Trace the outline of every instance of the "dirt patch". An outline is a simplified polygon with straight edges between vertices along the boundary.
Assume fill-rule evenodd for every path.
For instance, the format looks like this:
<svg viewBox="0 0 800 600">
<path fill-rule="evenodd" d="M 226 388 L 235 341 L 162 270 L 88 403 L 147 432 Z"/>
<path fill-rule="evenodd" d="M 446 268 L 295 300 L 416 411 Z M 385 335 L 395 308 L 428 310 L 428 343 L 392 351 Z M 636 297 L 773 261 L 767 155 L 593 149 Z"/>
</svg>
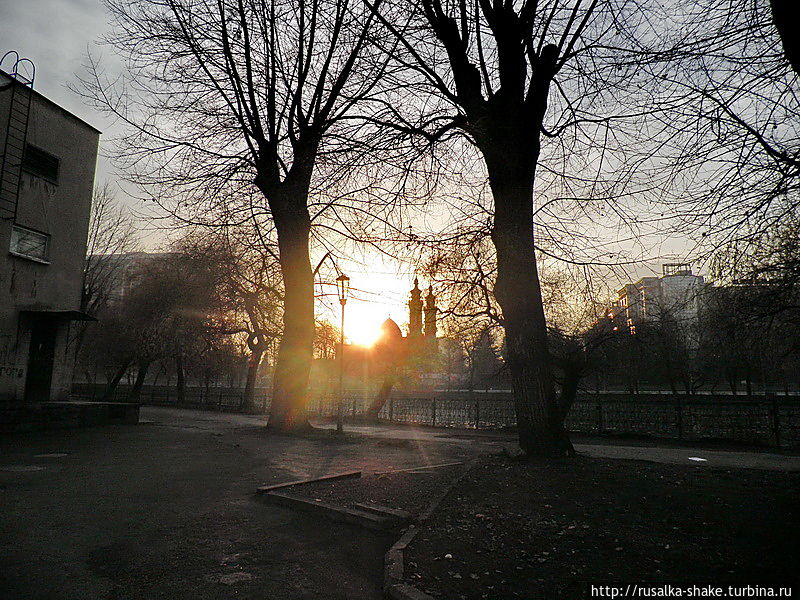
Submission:
<svg viewBox="0 0 800 600">
<path fill-rule="evenodd" d="M 409 512 L 412 518 L 418 517 L 428 506 L 465 467 L 464 463 L 413 472 L 407 471 L 365 475 L 360 478 L 313 483 L 290 487 L 285 490 L 308 499 L 318 500 L 341 506 L 351 506 L 356 503 L 372 503 Z"/>
<path fill-rule="evenodd" d="M 499 457 L 486 458 L 466 476 L 421 529 L 404 556 L 407 582 L 436 597 L 468 599 L 533 598 L 584 598 L 588 583 L 639 582 L 708 583 L 796 582 L 796 563 L 800 548 L 800 473 L 718 469 L 628 461 L 584 458 L 515 462 Z"/>
</svg>

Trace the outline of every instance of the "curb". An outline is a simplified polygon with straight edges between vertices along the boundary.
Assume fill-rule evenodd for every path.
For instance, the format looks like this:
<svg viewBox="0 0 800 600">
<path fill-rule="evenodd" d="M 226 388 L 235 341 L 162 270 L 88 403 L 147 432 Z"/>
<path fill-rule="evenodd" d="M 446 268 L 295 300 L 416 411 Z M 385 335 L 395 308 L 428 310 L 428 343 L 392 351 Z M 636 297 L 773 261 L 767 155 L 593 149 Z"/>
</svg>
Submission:
<svg viewBox="0 0 800 600">
<path fill-rule="evenodd" d="M 271 503 L 321 515 L 333 521 L 358 525 L 368 529 L 382 531 L 392 529 L 398 525 L 397 521 L 388 517 L 361 510 L 342 507 L 327 503 L 294 496 L 284 492 L 275 491 L 265 495 L 264 499 Z"/>
<path fill-rule="evenodd" d="M 386 553 L 384 559 L 384 591 L 385 597 L 391 600 L 435 600 L 433 597 L 408 584 L 403 583 L 404 571 L 404 551 L 417 535 L 420 529 L 412 524 L 407 531 L 398 539 Z M 416 521 L 421 525 L 427 521 L 438 507 L 455 487 L 471 470 L 479 462 L 480 458 L 475 458 L 468 462 L 464 470 L 453 479 L 438 496 L 436 496 Z"/>
<path fill-rule="evenodd" d="M 284 490 L 290 487 L 313 483 L 361 477 L 361 470 L 327 475 L 315 478 L 262 486 L 256 489 L 256 493 L 264 500 L 270 503 L 320 515 L 334 521 L 357 525 L 371 530 L 380 531 L 395 530 L 405 525 L 409 519 L 409 513 L 402 511 L 369 503 L 355 504 L 353 508 L 344 507 L 324 502 L 293 495 Z"/>
<path fill-rule="evenodd" d="M 311 483 L 350 478 L 361 478 L 362 472 L 360 471 L 352 471 L 343 473 L 326 475 L 315 478 L 308 479 L 269 485 L 265 485 L 257 488 L 256 493 L 268 493 L 278 489 Z"/>
</svg>

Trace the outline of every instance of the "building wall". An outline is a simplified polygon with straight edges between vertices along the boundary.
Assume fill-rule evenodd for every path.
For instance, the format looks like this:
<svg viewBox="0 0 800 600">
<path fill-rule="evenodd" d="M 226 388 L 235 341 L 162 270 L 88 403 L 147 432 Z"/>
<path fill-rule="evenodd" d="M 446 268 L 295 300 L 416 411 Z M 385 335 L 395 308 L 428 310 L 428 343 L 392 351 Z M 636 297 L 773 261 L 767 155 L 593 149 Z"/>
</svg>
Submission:
<svg viewBox="0 0 800 600">
<path fill-rule="evenodd" d="M 687 268 L 672 274 L 665 273 L 662 277 L 645 277 L 634 283 L 625 284 L 618 292 L 618 300 L 607 312 L 610 319 L 616 319 L 618 315 L 625 319 L 624 325 L 628 327 L 631 333 L 635 333 L 637 324 L 649 322 L 660 322 L 674 328 L 676 333 L 686 344 L 688 350 L 695 350 L 699 343 L 699 320 L 701 297 L 704 287 L 704 277 L 691 274 L 691 269 Z"/>
<path fill-rule="evenodd" d="M 34 92 L 31 107 L 27 136 L 27 142 L 57 157 L 60 161 L 58 183 L 22 171 L 15 224 L 50 235 L 48 264 L 10 254 L 12 229 L 15 223 L 8 219 L 0 220 L 0 400 L 19 401 L 23 398 L 32 320 L 20 311 L 80 311 L 83 267 L 99 138 L 99 132 L 66 111 Z M 55 358 L 50 399 L 63 398 L 69 391 L 71 372 L 71 353 L 68 347 L 69 321 L 57 322 Z M 11 90 L 0 90 L 0 153 L 4 150 Z M 0 74 L 0 88 L 8 82 L 8 78 Z"/>
</svg>

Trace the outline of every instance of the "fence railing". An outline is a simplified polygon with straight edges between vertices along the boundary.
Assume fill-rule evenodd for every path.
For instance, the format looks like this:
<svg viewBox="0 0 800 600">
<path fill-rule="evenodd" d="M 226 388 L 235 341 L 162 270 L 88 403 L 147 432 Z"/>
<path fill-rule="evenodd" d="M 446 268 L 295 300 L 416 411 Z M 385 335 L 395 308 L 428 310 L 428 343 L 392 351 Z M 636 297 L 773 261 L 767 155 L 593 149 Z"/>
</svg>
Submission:
<svg viewBox="0 0 800 600">
<path fill-rule="evenodd" d="M 591 434 L 637 435 L 684 440 L 718 439 L 785 447 L 800 446 L 800 398 L 796 396 L 760 396 L 692 395 L 585 393 L 577 398 L 567 419 L 567 427 L 571 432 Z M 451 392 L 405 393 L 395 392 L 381 409 L 379 418 L 391 422 L 446 427 L 482 429 L 514 428 L 516 421 L 513 400 L 509 392 Z M 237 412 L 243 409 L 243 390 L 239 388 L 206 387 L 186 387 L 183 407 Z M 138 400 L 145 405 L 179 406 L 176 388 L 164 386 L 144 386 Z M 346 418 L 365 414 L 370 400 L 363 393 L 343 398 L 343 411 Z M 330 397 L 314 397 L 308 406 L 309 412 L 319 416 L 334 416 L 337 410 L 337 400 Z M 106 388 L 100 385 L 76 384 L 72 389 L 77 397 L 100 400 Z M 269 389 L 256 389 L 255 408 L 261 412 L 269 409 Z M 130 386 L 120 385 L 108 401 L 123 401 L 128 398 Z"/>
</svg>

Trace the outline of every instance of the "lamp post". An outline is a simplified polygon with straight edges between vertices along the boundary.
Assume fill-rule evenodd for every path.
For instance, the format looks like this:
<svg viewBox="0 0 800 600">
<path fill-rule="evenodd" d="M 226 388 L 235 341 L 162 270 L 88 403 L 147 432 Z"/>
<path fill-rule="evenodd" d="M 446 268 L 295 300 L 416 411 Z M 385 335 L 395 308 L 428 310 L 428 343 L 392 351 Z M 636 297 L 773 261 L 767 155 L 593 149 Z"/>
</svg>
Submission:
<svg viewBox="0 0 800 600">
<path fill-rule="evenodd" d="M 338 399 L 336 422 L 336 429 L 337 433 L 343 433 L 343 386 L 344 364 L 344 329 L 345 307 L 349 291 L 350 282 L 350 278 L 343 273 L 336 279 L 338 296 L 341 307 L 340 347 L 339 358 L 339 376 Z"/>
</svg>

